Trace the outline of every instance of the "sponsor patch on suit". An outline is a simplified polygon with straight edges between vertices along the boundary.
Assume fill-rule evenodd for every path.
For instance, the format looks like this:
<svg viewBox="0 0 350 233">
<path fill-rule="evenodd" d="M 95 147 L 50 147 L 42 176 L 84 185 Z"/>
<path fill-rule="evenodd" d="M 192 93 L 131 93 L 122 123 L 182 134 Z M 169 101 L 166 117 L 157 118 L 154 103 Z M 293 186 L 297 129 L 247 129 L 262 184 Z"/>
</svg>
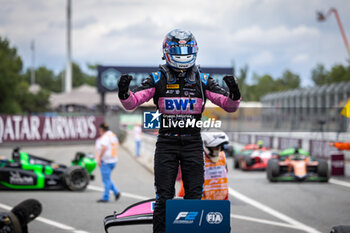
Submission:
<svg viewBox="0 0 350 233">
<path fill-rule="evenodd" d="M 179 84 L 167 84 L 166 88 L 169 89 L 179 89 Z"/>
</svg>

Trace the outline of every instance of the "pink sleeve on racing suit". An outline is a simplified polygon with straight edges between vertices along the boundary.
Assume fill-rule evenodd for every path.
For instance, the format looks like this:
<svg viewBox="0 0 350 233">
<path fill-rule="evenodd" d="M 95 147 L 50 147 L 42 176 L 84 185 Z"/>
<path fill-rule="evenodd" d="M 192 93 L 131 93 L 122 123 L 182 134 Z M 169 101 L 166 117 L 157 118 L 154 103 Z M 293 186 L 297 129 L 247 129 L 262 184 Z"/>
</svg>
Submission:
<svg viewBox="0 0 350 233">
<path fill-rule="evenodd" d="M 155 92 L 155 88 L 153 87 L 154 88 L 150 88 L 135 92 L 130 92 L 130 94 L 128 98 L 124 100 L 120 100 L 125 109 L 130 110 L 134 109 L 135 108 L 143 103 L 148 101 L 153 97 Z"/>
<path fill-rule="evenodd" d="M 223 95 L 218 93 L 212 92 L 208 90 L 206 90 L 206 95 L 207 97 L 210 101 L 224 109 L 225 111 L 230 112 L 234 112 L 239 108 L 240 100 L 242 99 L 237 100 L 233 100 L 228 96 Z"/>
</svg>

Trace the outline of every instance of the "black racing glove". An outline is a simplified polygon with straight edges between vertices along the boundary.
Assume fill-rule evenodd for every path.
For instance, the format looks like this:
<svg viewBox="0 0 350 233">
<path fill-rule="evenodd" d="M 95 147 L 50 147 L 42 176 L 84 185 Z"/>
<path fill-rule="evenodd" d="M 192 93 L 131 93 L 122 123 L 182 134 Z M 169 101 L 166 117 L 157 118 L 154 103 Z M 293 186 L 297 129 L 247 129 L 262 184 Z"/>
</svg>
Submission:
<svg viewBox="0 0 350 233">
<path fill-rule="evenodd" d="M 120 99 L 124 100 L 128 98 L 130 94 L 129 91 L 129 86 L 132 79 L 133 79 L 131 75 L 125 74 L 124 74 L 119 78 L 118 85 L 118 95 Z"/>
<path fill-rule="evenodd" d="M 237 80 L 234 76 L 230 75 L 226 75 L 223 79 L 228 87 L 230 92 L 230 98 L 233 100 L 237 100 L 241 98 L 240 90 L 239 89 Z"/>
</svg>

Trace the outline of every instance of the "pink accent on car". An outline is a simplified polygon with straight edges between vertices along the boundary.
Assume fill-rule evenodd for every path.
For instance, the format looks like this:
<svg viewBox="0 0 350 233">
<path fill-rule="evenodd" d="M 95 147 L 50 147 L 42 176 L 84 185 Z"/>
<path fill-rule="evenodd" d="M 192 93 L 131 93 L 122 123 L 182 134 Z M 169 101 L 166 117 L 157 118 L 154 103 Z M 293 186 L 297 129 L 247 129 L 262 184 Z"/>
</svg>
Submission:
<svg viewBox="0 0 350 233">
<path fill-rule="evenodd" d="M 207 97 L 210 101 L 224 109 L 225 111 L 230 112 L 234 112 L 238 109 L 240 102 L 241 99 L 237 100 L 233 100 L 227 96 L 225 96 L 221 94 L 216 93 L 206 90 L 206 95 Z"/>
<path fill-rule="evenodd" d="M 202 111 L 202 102 L 203 102 L 201 98 L 196 98 L 194 97 L 190 99 L 185 97 L 160 97 L 158 101 L 159 111 L 164 114 L 200 114 Z"/>
<path fill-rule="evenodd" d="M 135 93 L 131 92 L 128 98 L 124 100 L 120 100 L 125 109 L 130 110 L 134 109 L 135 108 L 143 103 L 148 101 L 153 97 L 155 92 L 155 88 L 151 88 L 143 90 L 142 90 Z"/>
<path fill-rule="evenodd" d="M 124 213 L 117 215 L 116 219 L 120 218 L 132 216 L 137 215 L 148 214 L 152 214 L 153 212 L 153 206 L 154 201 L 150 201 L 152 202 L 146 202 L 142 204 L 132 207 L 124 212 Z"/>
</svg>

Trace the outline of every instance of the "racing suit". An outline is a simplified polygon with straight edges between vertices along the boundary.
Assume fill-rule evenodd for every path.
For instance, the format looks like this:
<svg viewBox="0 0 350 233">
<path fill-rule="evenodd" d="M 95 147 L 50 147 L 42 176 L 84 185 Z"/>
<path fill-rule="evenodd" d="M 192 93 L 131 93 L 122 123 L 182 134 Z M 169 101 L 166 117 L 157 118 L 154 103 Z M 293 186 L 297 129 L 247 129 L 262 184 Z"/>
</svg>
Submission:
<svg viewBox="0 0 350 233">
<path fill-rule="evenodd" d="M 198 67 L 195 66 L 183 72 L 177 72 L 166 65 L 161 65 L 159 71 L 153 73 L 147 78 L 132 92 L 124 99 L 120 94 L 119 96 L 124 107 L 128 110 L 134 109 L 139 105 L 153 98 L 154 103 L 161 114 L 161 124 L 158 139 L 156 145 L 154 169 L 155 176 L 156 198 L 156 202 L 153 219 L 153 231 L 157 233 L 165 233 L 165 206 L 166 200 L 174 198 L 175 192 L 175 182 L 178 170 L 179 162 L 181 165 L 181 169 L 185 192 L 185 199 L 201 199 L 204 180 L 203 146 L 200 134 L 200 128 L 195 124 L 188 127 L 181 127 L 180 122 L 197 121 L 201 119 L 201 115 L 207 98 L 228 112 L 233 112 L 238 109 L 240 101 L 240 97 L 234 96 L 222 88 L 206 73 L 200 73 Z"/>
</svg>

